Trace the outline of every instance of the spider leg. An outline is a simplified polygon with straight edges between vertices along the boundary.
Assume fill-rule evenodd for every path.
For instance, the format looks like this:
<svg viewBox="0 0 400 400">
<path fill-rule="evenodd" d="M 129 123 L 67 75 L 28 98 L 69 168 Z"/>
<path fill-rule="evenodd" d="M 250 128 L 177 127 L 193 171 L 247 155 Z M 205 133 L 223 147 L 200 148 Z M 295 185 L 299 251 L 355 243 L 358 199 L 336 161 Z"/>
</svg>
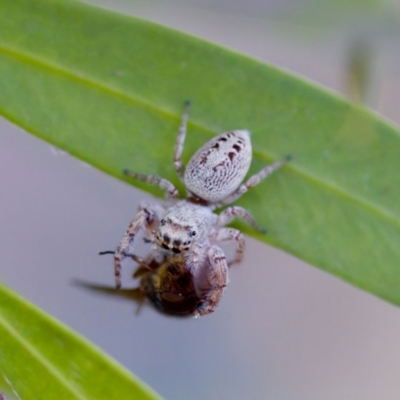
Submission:
<svg viewBox="0 0 400 400">
<path fill-rule="evenodd" d="M 263 233 L 266 233 L 266 230 L 258 225 L 257 223 L 250 213 L 245 209 L 241 207 L 236 206 L 232 206 L 225 209 L 219 216 L 217 221 L 217 225 L 222 227 L 226 225 L 232 221 L 236 217 L 243 219 L 246 222 L 255 229 Z"/>
<path fill-rule="evenodd" d="M 141 228 L 146 231 L 151 235 L 158 222 L 159 222 L 159 208 L 148 205 L 141 207 L 138 213 L 130 223 L 117 248 L 114 254 L 114 272 L 116 285 L 117 289 L 121 287 L 121 264 L 124 259 L 132 256 L 130 250 L 133 244 L 135 237 Z"/>
<path fill-rule="evenodd" d="M 210 238 L 214 240 L 223 242 L 233 240 L 237 241 L 235 256 L 233 260 L 228 262 L 228 266 L 240 263 L 243 259 L 245 247 L 245 237 L 238 229 L 224 227 L 215 232 Z"/>
<path fill-rule="evenodd" d="M 179 192 L 171 182 L 163 178 L 154 175 L 150 175 L 138 173 L 126 169 L 123 171 L 125 175 L 132 177 L 138 180 L 160 188 L 166 192 L 166 198 L 174 200 L 179 198 Z"/>
<path fill-rule="evenodd" d="M 228 267 L 225 255 L 221 248 L 217 246 L 211 246 L 207 252 L 208 266 L 205 277 L 209 287 L 200 290 L 200 296 L 204 295 L 204 300 L 199 307 L 195 310 L 194 315 L 196 317 L 214 312 L 218 305 L 221 299 L 228 282 Z"/>
<path fill-rule="evenodd" d="M 284 165 L 284 164 L 292 159 L 292 155 L 287 155 L 286 157 L 276 162 L 266 166 L 260 171 L 256 174 L 250 177 L 244 184 L 240 185 L 238 189 L 234 191 L 231 195 L 228 196 L 220 203 L 225 204 L 229 204 L 233 202 L 239 198 L 251 188 L 259 184 L 263 180 L 273 173 L 275 171 Z"/>
<path fill-rule="evenodd" d="M 176 142 L 174 154 L 174 162 L 175 168 L 181 181 L 183 181 L 184 173 L 185 168 L 181 161 L 181 157 L 183 150 L 187 129 L 187 122 L 189 115 L 190 101 L 185 101 L 185 108 L 181 119 L 181 123 L 179 128 L 177 137 Z"/>
</svg>

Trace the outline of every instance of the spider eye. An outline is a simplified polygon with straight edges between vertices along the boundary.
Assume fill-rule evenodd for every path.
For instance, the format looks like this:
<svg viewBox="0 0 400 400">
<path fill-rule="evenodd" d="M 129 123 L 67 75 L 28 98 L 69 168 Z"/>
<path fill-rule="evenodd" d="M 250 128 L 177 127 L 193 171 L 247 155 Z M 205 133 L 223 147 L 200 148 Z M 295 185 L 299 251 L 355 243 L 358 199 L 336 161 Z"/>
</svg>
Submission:
<svg viewBox="0 0 400 400">
<path fill-rule="evenodd" d="M 191 231 L 190 234 L 190 236 L 195 236 L 196 235 L 196 231 Z"/>
<path fill-rule="evenodd" d="M 165 225 L 166 221 L 163 219 L 161 219 L 160 223 L 163 227 Z"/>
</svg>

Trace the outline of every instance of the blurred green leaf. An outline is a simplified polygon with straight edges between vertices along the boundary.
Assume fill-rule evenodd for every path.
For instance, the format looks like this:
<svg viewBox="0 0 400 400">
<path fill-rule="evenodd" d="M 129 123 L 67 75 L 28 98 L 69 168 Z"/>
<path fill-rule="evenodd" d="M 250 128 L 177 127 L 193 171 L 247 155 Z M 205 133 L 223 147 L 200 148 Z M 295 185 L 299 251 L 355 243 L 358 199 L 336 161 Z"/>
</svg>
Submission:
<svg viewBox="0 0 400 400">
<path fill-rule="evenodd" d="M 372 114 L 300 79 L 254 60 L 215 45 L 151 23 L 73 2 L 49 0 L 8 0 L 0 3 L 0 112 L 18 125 L 108 173 L 122 179 L 122 168 L 161 175 L 181 187 L 173 168 L 172 154 L 183 101 L 190 98 L 193 104 L 185 153 L 185 161 L 203 143 L 219 132 L 236 128 L 250 128 L 255 151 L 251 173 L 288 153 L 295 155 L 292 162 L 242 198 L 239 203 L 251 210 L 261 225 L 268 227 L 269 235 L 262 236 L 244 226 L 246 233 L 256 236 L 395 304 L 400 304 L 400 132 Z M 147 190 L 160 194 L 156 189 L 139 185 Z"/>
<path fill-rule="evenodd" d="M 156 394 L 133 376 L 130 372 L 105 355 L 97 348 L 67 328 L 0 284 L 0 388 L 8 389 L 9 393 L 13 393 L 17 398 L 26 400 L 35 399 L 108 399 L 159 399 Z"/>
<path fill-rule="evenodd" d="M 347 54 L 347 66 L 346 70 L 347 74 L 347 89 L 349 97 L 352 101 L 361 103 L 368 104 L 368 97 L 371 78 L 371 67 L 372 51 L 370 43 L 362 38 L 356 38 L 351 45 Z"/>
</svg>

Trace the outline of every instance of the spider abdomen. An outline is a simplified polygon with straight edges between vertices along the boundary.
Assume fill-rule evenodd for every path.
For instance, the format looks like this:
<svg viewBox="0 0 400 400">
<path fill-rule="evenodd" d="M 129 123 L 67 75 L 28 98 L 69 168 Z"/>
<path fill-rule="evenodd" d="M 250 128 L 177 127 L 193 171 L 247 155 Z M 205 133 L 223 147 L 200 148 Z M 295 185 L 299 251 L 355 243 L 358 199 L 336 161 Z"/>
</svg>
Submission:
<svg viewBox="0 0 400 400">
<path fill-rule="evenodd" d="M 222 200 L 235 191 L 239 186 L 247 173 L 250 166 L 252 155 L 252 150 L 249 131 L 244 130 L 236 130 L 223 133 L 208 142 L 196 152 L 190 160 L 184 175 L 184 182 L 187 189 L 197 197 L 208 202 L 217 202 Z"/>
</svg>

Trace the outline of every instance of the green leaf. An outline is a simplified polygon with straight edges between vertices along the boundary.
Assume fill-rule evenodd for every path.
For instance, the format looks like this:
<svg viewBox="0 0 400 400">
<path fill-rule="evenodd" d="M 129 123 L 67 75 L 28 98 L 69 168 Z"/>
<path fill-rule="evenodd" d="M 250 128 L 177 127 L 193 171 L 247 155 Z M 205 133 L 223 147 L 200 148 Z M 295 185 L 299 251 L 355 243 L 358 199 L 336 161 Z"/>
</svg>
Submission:
<svg viewBox="0 0 400 400">
<path fill-rule="evenodd" d="M 14 294 L 8 289 L 0 285 L 0 393 L 5 384 L 11 384 L 8 391 L 17 395 L 19 399 L 119 399 L 159 399 L 157 395 L 116 362 L 102 353 L 99 349 L 82 338 L 20 297 Z"/>
<path fill-rule="evenodd" d="M 185 154 L 185 160 L 203 143 L 219 132 L 236 128 L 251 129 L 254 148 L 253 172 L 288 153 L 294 154 L 293 161 L 242 198 L 238 203 L 248 208 L 269 232 L 265 237 L 242 225 L 246 233 L 289 252 L 393 303 L 400 304 L 400 150 L 400 132 L 368 111 L 347 102 L 309 83 L 254 60 L 215 45 L 151 23 L 73 2 L 49 0 L 9 0 L 0 3 L 0 112 L 18 125 L 108 173 L 124 180 L 122 170 L 127 167 L 138 172 L 162 175 L 182 188 L 173 169 L 172 154 L 183 101 L 189 98 L 193 103 Z M 147 190 L 160 195 L 160 191 L 141 185 Z"/>
</svg>

